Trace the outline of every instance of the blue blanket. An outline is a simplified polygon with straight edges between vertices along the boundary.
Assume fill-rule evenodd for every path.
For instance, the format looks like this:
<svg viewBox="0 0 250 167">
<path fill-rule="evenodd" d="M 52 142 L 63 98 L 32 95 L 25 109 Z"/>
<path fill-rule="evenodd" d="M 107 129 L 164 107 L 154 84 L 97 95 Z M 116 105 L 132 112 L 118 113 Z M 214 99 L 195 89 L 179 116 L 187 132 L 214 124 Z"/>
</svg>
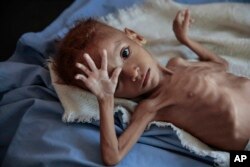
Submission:
<svg viewBox="0 0 250 167">
<path fill-rule="evenodd" d="M 46 66 L 46 61 L 54 52 L 55 41 L 63 37 L 68 30 L 77 19 L 81 18 L 103 16 L 120 8 L 127 7 L 135 3 L 142 3 L 143 0 L 139 0 L 135 1 L 131 0 L 124 1 L 120 0 L 78 0 L 66 9 L 54 22 L 41 32 L 35 33 L 26 33 L 18 40 L 16 50 L 12 57 L 7 61 L 0 63 L 0 163 L 3 167 L 52 166 L 58 166 L 62 167 L 71 166 L 103 166 L 101 159 L 99 147 L 99 122 L 94 122 L 90 124 L 77 123 L 65 124 L 61 120 L 63 109 L 52 85 L 48 69 Z M 183 148 L 175 133 L 169 128 L 151 127 L 150 131 L 146 131 L 122 162 L 117 165 L 123 167 L 144 166 L 169 166 L 173 167 L 182 166 L 213 166 L 213 159 L 209 157 L 200 157 Z M 115 117 L 116 130 L 118 137 L 127 126 L 121 122 L 121 114 L 117 113 Z M 197 3 L 197 0 L 190 2 Z"/>
</svg>

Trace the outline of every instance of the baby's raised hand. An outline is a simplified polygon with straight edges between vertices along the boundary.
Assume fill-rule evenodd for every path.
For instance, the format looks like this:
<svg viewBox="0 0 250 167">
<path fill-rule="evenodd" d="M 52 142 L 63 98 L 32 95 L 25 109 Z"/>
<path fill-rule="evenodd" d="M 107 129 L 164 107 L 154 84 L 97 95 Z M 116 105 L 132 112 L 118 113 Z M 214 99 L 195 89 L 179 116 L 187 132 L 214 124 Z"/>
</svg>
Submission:
<svg viewBox="0 0 250 167">
<path fill-rule="evenodd" d="M 188 29 L 191 22 L 193 22 L 193 21 L 190 17 L 190 13 L 189 9 L 187 9 L 185 10 L 179 11 L 176 16 L 173 22 L 173 30 L 178 41 L 182 43 L 182 44 L 186 44 L 189 39 L 187 33 L 188 33 Z"/>
<path fill-rule="evenodd" d="M 109 77 L 107 69 L 108 64 L 107 59 L 107 51 L 105 50 L 103 51 L 101 67 L 99 70 L 96 66 L 94 62 L 89 55 L 89 54 L 86 53 L 83 55 L 90 68 L 90 69 L 84 65 L 76 62 L 76 66 L 81 69 L 84 73 L 86 75 L 80 74 L 75 75 L 75 79 L 81 80 L 92 93 L 96 95 L 98 99 L 104 99 L 108 96 L 112 96 L 114 95 L 118 79 L 118 77 L 121 71 L 121 68 L 116 68 L 113 72 L 111 77 Z"/>
</svg>

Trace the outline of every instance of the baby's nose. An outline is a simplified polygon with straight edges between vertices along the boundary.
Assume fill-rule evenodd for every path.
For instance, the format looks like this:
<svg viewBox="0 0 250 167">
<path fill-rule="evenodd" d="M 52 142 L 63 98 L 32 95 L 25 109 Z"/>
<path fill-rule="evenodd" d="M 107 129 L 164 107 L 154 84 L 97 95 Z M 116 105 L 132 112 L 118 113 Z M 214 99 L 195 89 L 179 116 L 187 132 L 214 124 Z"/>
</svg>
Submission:
<svg viewBox="0 0 250 167">
<path fill-rule="evenodd" d="M 140 72 L 140 68 L 138 67 L 134 67 L 131 74 L 132 81 L 135 82 L 140 79 L 140 75 L 139 77 Z"/>
</svg>

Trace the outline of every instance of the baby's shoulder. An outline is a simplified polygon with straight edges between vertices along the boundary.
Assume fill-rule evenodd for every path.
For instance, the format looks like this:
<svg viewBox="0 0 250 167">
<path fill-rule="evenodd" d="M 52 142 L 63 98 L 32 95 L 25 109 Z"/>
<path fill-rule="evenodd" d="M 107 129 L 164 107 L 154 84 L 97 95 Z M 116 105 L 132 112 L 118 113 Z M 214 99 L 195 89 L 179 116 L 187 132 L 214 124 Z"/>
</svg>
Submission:
<svg viewBox="0 0 250 167">
<path fill-rule="evenodd" d="M 166 66 L 166 67 L 175 66 L 173 67 L 178 66 L 187 66 L 188 65 L 188 61 L 185 59 L 181 57 L 174 57 L 170 59 L 169 60 Z"/>
</svg>

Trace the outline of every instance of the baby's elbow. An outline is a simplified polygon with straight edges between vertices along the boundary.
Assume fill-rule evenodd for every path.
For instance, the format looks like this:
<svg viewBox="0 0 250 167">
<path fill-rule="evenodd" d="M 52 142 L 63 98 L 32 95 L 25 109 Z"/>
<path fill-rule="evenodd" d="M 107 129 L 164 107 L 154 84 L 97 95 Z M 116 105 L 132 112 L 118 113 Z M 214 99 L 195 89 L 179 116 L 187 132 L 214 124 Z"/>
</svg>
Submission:
<svg viewBox="0 0 250 167">
<path fill-rule="evenodd" d="M 225 70 L 228 70 L 229 69 L 229 65 L 228 61 L 227 61 L 223 59 L 222 64 L 222 65 Z"/>
<path fill-rule="evenodd" d="M 218 63 L 220 64 L 223 69 L 227 71 L 229 68 L 229 62 L 225 59 L 221 57 L 219 57 Z"/>
<path fill-rule="evenodd" d="M 225 70 L 226 72 L 229 68 L 229 64 L 228 61 L 224 60 L 226 59 L 221 59 L 218 61 L 216 61 L 216 63 L 221 70 Z"/>
<path fill-rule="evenodd" d="M 104 155 L 102 158 L 105 165 L 108 166 L 113 166 L 117 165 L 120 161 L 121 160 L 118 155 L 109 156 L 105 155 L 107 156 Z"/>
<path fill-rule="evenodd" d="M 115 157 L 106 157 L 106 155 L 104 159 L 103 157 L 103 163 L 107 166 L 113 166 L 117 165 L 120 161 L 120 159 Z"/>
</svg>

